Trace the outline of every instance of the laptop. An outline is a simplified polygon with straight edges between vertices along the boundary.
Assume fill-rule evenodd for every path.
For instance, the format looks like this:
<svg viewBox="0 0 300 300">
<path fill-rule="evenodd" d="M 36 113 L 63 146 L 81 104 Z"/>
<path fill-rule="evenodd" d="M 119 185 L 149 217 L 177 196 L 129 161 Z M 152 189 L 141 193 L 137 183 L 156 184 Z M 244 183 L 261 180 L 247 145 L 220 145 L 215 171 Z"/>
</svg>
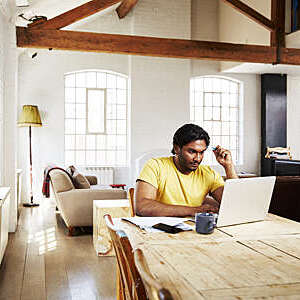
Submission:
<svg viewBox="0 0 300 300">
<path fill-rule="evenodd" d="M 259 177 L 239 179 L 229 179 L 225 181 L 224 189 L 216 226 L 220 227 L 264 220 L 268 212 L 269 207 L 276 178 L 275 176 L 270 176 L 268 177 Z"/>
</svg>

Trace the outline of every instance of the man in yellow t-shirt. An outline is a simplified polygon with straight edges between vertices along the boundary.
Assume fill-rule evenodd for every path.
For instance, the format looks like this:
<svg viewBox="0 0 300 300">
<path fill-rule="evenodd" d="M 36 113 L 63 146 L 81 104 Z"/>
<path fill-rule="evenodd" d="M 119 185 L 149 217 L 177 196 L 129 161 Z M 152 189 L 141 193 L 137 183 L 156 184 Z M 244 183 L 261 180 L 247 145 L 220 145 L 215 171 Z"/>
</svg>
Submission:
<svg viewBox="0 0 300 300">
<path fill-rule="evenodd" d="M 175 156 L 150 159 L 143 168 L 137 180 L 136 189 L 136 200 L 135 207 L 137 215 L 146 216 L 184 216 L 193 215 L 197 212 L 217 212 L 220 204 L 223 192 L 224 182 L 221 176 L 208 166 L 200 165 L 206 150 L 210 142 L 210 138 L 206 131 L 197 125 L 193 124 L 185 124 L 176 131 L 173 138 L 173 145 L 172 154 Z M 214 151 L 217 162 L 224 167 L 227 178 L 238 178 L 235 170 L 230 151 L 222 148 L 218 145 Z"/>
</svg>

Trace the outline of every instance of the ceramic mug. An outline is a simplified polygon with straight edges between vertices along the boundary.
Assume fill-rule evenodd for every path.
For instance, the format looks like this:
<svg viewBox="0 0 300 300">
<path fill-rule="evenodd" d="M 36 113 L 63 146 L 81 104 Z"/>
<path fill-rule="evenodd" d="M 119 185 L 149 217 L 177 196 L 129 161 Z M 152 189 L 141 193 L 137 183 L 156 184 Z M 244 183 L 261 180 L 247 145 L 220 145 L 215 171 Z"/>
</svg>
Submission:
<svg viewBox="0 0 300 300">
<path fill-rule="evenodd" d="M 196 232 L 198 233 L 205 234 L 209 234 L 213 232 L 216 224 L 216 214 L 210 213 L 197 213 L 195 214 Z"/>
</svg>

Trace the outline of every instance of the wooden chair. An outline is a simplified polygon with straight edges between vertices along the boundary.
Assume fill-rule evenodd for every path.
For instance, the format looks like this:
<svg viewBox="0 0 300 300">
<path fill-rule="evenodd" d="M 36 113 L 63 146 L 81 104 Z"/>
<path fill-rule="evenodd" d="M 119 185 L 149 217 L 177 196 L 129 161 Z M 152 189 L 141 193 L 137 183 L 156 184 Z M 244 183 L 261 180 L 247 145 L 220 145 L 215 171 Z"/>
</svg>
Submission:
<svg viewBox="0 0 300 300">
<path fill-rule="evenodd" d="M 131 211 L 131 215 L 134 216 L 135 216 L 134 201 L 134 188 L 129 188 L 129 198 Z"/>
<path fill-rule="evenodd" d="M 147 290 L 147 293 L 150 300 L 173 300 L 173 298 L 170 292 L 166 289 L 161 286 L 158 281 L 154 278 L 149 269 L 148 265 L 146 261 L 143 253 L 141 249 L 136 249 L 134 252 L 134 258 L 136 267 L 138 270 Z"/>
<path fill-rule="evenodd" d="M 112 219 L 110 215 L 105 215 L 104 217 L 115 251 L 117 259 L 117 263 L 119 271 L 120 278 L 119 279 L 119 299 L 138 300 L 146 300 L 147 298 L 146 291 L 142 280 L 138 271 L 135 266 L 134 259 L 133 250 L 129 240 L 125 232 L 115 227 L 113 223 Z"/>
</svg>

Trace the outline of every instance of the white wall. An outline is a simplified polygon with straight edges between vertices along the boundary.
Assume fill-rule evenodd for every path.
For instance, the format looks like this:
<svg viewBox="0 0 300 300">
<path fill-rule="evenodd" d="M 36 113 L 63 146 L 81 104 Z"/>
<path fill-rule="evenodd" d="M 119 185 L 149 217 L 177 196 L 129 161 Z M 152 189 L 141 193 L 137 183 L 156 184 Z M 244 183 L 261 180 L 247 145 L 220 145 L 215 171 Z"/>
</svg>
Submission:
<svg viewBox="0 0 300 300">
<path fill-rule="evenodd" d="M 64 165 L 64 73 L 82 69 L 107 69 L 129 75 L 131 82 L 131 130 L 130 134 L 131 160 L 130 168 L 117 169 L 116 182 L 132 185 L 135 160 L 142 154 L 151 150 L 164 148 L 171 149 L 172 137 L 176 129 L 183 124 L 189 121 L 189 80 L 191 76 L 214 74 L 219 74 L 219 63 L 193 60 L 162 58 L 108 54 L 78 53 L 74 52 L 37 50 L 38 56 L 32 60 L 26 54 L 22 54 L 19 59 L 19 96 L 18 110 L 24 104 L 36 104 L 44 114 L 43 121 L 45 125 L 41 128 L 33 128 L 33 160 L 35 185 L 34 190 L 35 196 L 40 195 L 43 169 L 49 163 Z M 144 0 L 139 2 L 133 11 L 125 19 L 120 20 L 113 14 L 90 19 L 72 27 L 82 30 L 96 31 L 177 38 L 217 40 L 219 36 L 219 28 L 217 24 L 218 14 L 218 0 L 194 0 L 190 1 L 174 0 L 165 1 L 157 0 Z M 245 164 L 238 169 L 258 173 L 258 166 L 260 131 L 259 83 L 255 75 L 241 75 L 235 74 L 230 76 L 243 81 L 245 88 L 245 150 Z M 19 129 L 19 167 L 25 169 L 28 165 L 28 129 Z M 29 183 L 24 181 L 24 191 Z"/>
<path fill-rule="evenodd" d="M 1 185 L 12 187 L 11 188 L 10 218 L 9 231 L 13 233 L 16 229 L 17 221 L 17 202 L 15 190 L 16 155 L 16 115 L 17 99 L 16 94 L 17 72 L 16 39 L 15 41 L 14 10 L 14 6 L 11 1 L 2 1 L 0 4 L 0 103 L 0 137 L 1 157 L 0 161 Z"/>
<path fill-rule="evenodd" d="M 300 77 L 288 76 L 287 79 L 287 146 L 291 146 L 291 153 L 294 160 L 300 160 L 300 129 L 299 125 L 300 119 L 300 100 L 299 102 L 300 94 Z"/>
</svg>

